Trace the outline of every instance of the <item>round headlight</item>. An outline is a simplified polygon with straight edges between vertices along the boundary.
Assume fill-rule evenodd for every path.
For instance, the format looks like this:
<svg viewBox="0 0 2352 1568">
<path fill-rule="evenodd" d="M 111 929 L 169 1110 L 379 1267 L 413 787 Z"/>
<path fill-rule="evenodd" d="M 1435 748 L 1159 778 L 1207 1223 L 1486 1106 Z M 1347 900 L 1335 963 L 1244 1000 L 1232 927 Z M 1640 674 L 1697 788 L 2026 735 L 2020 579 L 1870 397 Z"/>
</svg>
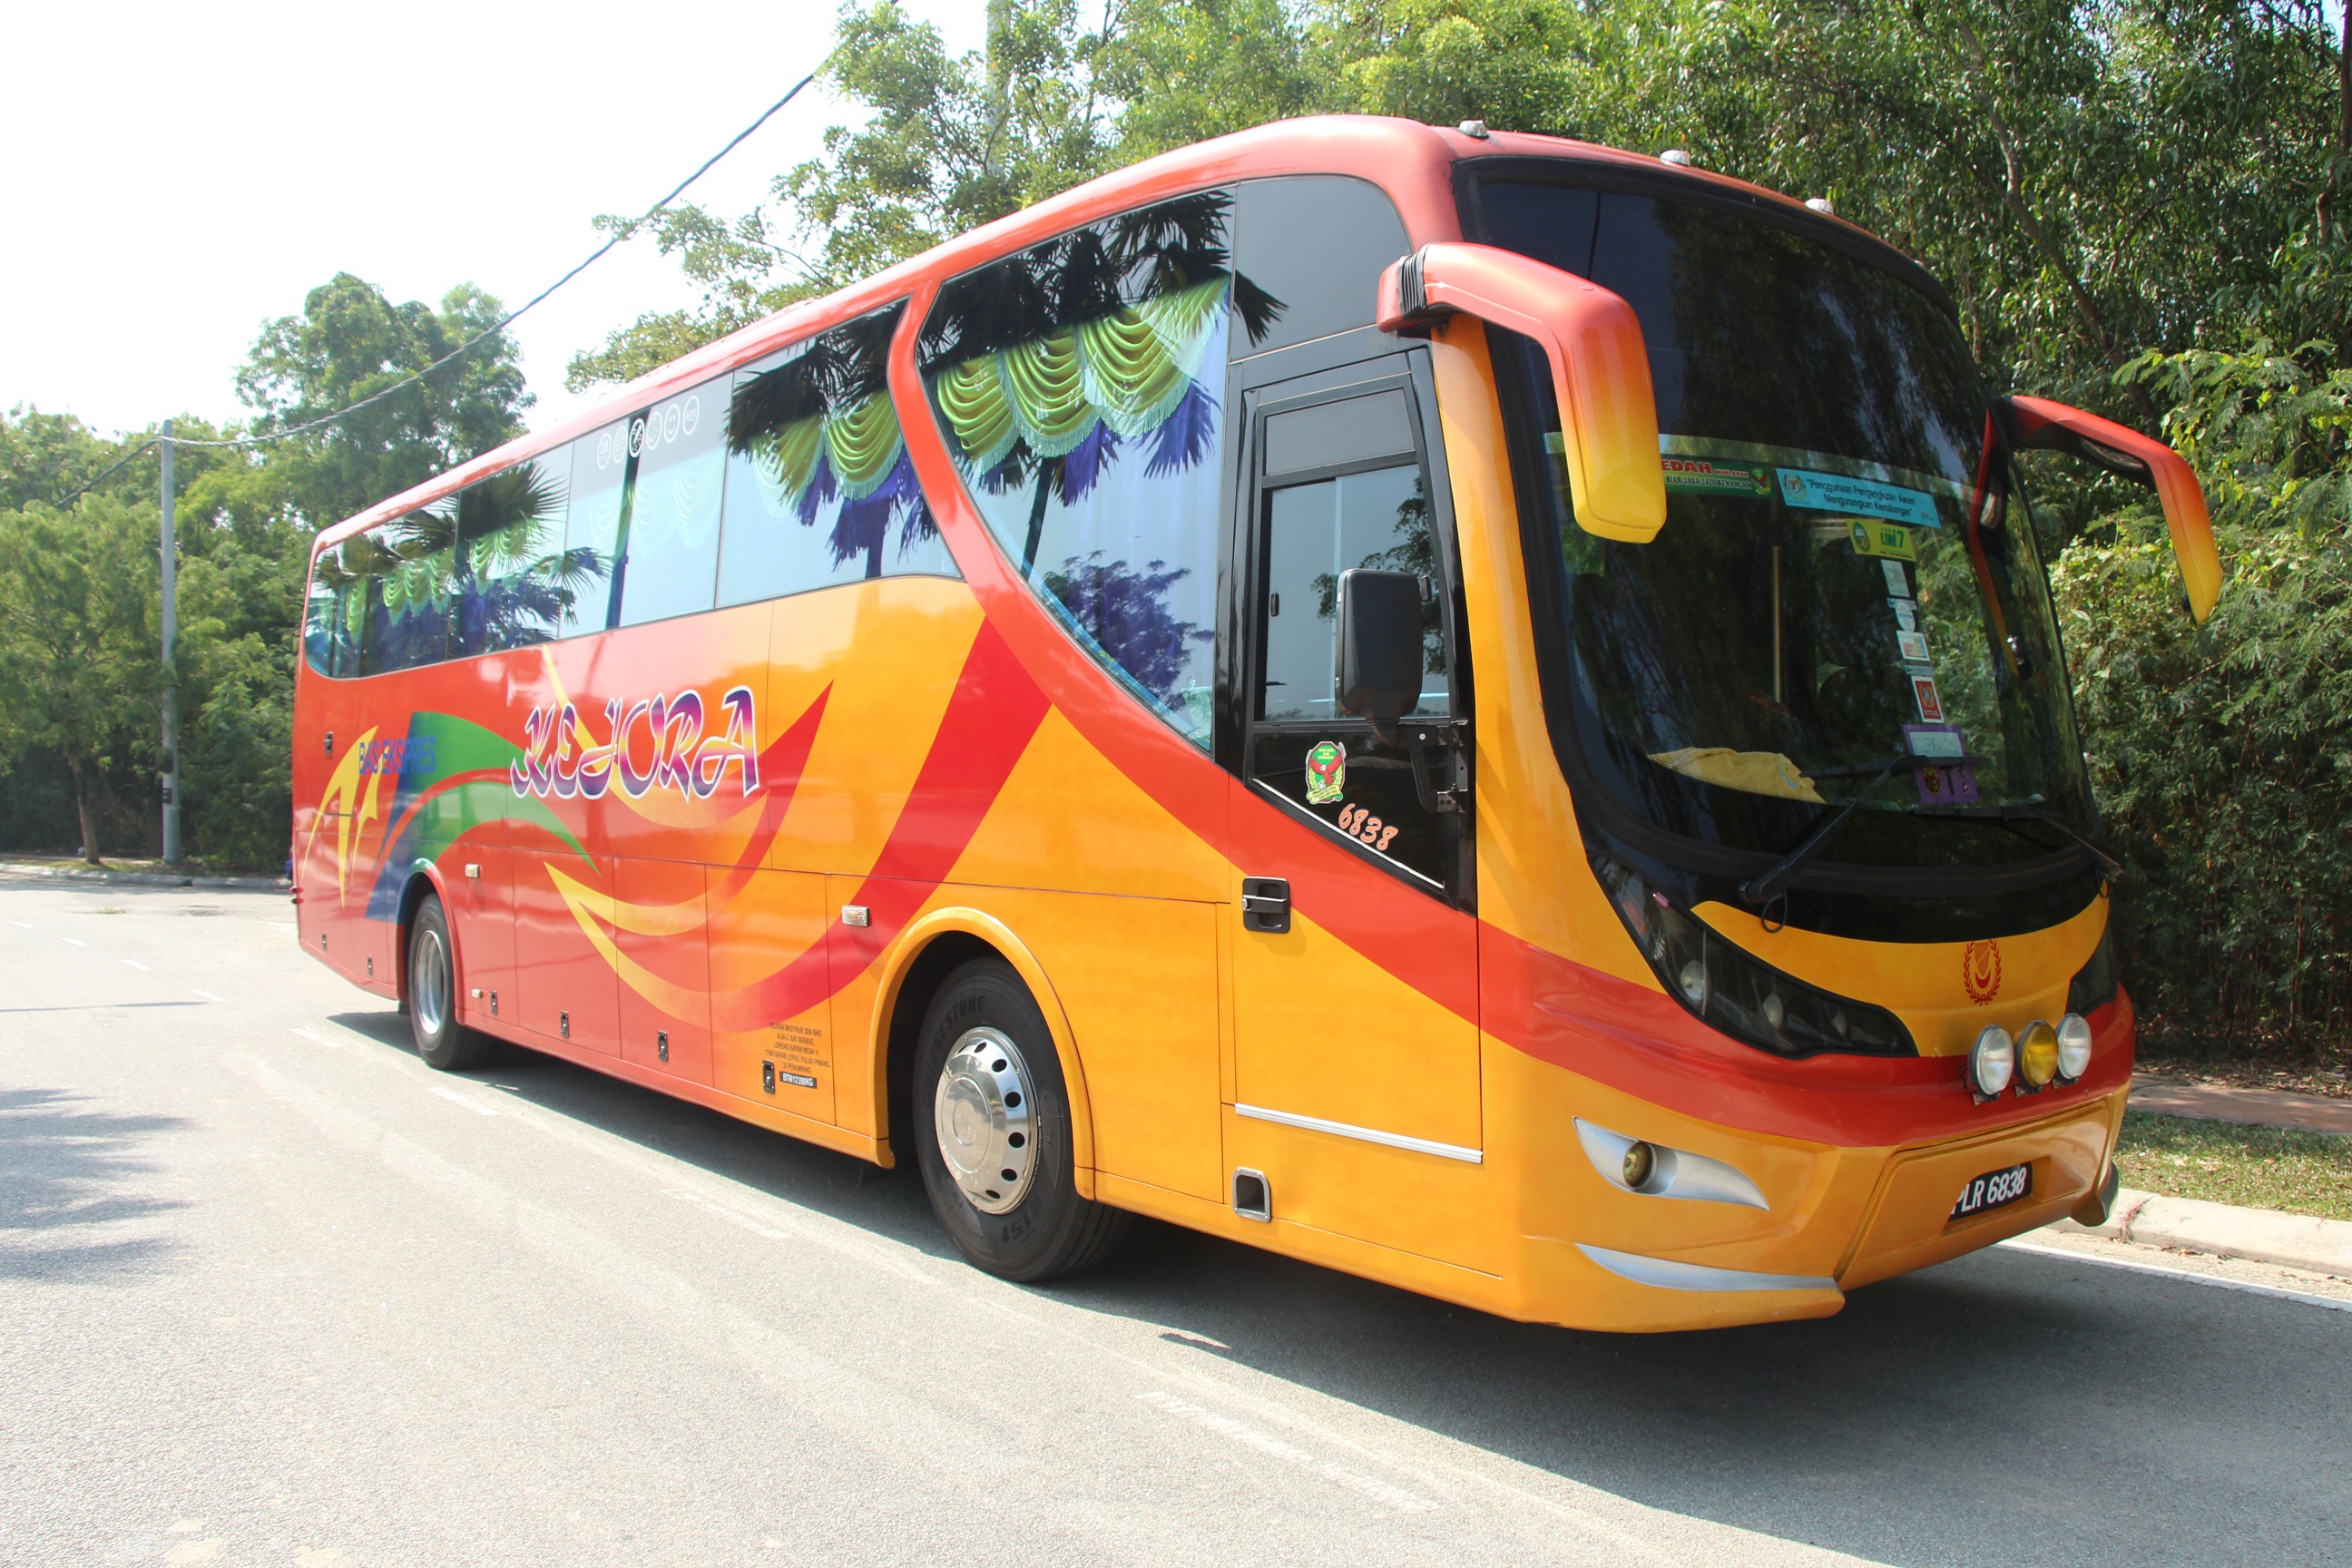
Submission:
<svg viewBox="0 0 2352 1568">
<path fill-rule="evenodd" d="M 1969 1080 L 1978 1092 L 1987 1097 L 1998 1096 L 2008 1088 L 2015 1067 L 2016 1052 L 2014 1042 L 2007 1031 L 1997 1026 L 1988 1026 L 1979 1034 L 1969 1053 L 1968 1066 Z"/>
<path fill-rule="evenodd" d="M 2044 1021 L 2035 1020 L 2017 1043 L 2017 1071 L 2027 1086 L 2037 1090 L 2046 1086 L 2056 1077 L 2060 1064 L 2060 1046 L 2056 1031 Z"/>
<path fill-rule="evenodd" d="M 2092 1028 L 2082 1016 L 2070 1013 L 2062 1019 L 2056 1029 L 2058 1054 L 2058 1072 L 2062 1081 L 2072 1082 L 2080 1079 L 2087 1069 L 2093 1047 Z"/>
<path fill-rule="evenodd" d="M 1709 987 L 1708 976 L 1704 962 L 1696 958 L 1688 961 L 1682 966 L 1677 977 L 1680 989 L 1689 1005 L 1695 1008 L 1704 1008 L 1707 1001 Z"/>
<path fill-rule="evenodd" d="M 1623 1158 L 1622 1173 L 1626 1186 L 1636 1191 L 1642 1190 L 1649 1182 L 1655 1169 L 1655 1152 L 1653 1146 L 1643 1142 L 1633 1142 L 1627 1149 Z"/>
</svg>

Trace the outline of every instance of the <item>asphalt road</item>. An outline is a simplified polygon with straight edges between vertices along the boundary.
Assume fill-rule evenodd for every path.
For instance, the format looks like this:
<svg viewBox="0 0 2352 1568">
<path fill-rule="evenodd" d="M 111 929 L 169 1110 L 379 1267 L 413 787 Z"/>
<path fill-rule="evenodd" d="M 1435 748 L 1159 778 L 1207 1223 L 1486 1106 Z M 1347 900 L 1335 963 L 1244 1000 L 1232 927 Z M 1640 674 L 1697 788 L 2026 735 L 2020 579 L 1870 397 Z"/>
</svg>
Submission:
<svg viewBox="0 0 2352 1568">
<path fill-rule="evenodd" d="M 1772 1563 L 2078 1564 L 2352 1563 L 2352 1313 L 2006 1248 L 1866 1289 L 1832 1321 L 1699 1335 L 1630 1339 L 1522 1327 L 1177 1230 L 1149 1226 L 1110 1268 L 1050 1289 L 1002 1285 L 953 1258 L 910 1173 L 882 1173 L 579 1069 L 526 1055 L 469 1078 L 434 1074 L 406 1049 L 404 1022 L 299 953 L 278 896 L 0 884 L 0 1563 L 821 1564 Z"/>
</svg>

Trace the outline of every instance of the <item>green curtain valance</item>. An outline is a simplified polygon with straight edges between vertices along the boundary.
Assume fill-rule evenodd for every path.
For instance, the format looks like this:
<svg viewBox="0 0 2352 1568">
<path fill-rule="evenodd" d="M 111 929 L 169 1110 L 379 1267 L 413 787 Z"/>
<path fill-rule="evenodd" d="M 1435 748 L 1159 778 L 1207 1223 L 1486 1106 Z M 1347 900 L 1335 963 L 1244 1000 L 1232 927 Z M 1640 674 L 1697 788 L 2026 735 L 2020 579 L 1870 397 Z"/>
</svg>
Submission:
<svg viewBox="0 0 2352 1568">
<path fill-rule="evenodd" d="M 957 363 L 933 377 L 932 392 L 969 463 L 980 470 L 994 468 L 1020 440 L 1040 458 L 1063 457 L 1084 444 L 1098 422 L 1125 439 L 1150 435 L 1182 402 L 1199 368 L 1211 330 L 1221 321 L 1231 279 L 1223 275 L 1192 288 L 1152 299 L 997 352 Z"/>
</svg>

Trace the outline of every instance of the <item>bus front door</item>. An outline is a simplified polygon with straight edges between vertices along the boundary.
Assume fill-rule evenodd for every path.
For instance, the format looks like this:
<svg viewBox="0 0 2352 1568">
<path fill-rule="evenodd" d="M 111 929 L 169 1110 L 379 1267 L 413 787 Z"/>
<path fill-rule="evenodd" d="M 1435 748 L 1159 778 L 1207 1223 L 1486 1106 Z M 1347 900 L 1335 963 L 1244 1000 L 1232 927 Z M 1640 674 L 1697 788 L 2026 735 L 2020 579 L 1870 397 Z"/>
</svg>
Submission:
<svg viewBox="0 0 2352 1568">
<path fill-rule="evenodd" d="M 1465 1216 L 1483 1211 L 1479 1046 L 1474 1009 L 1451 1001 L 1475 994 L 1476 922 L 1465 912 L 1469 839 L 1465 725 L 1454 718 L 1460 695 L 1450 508 L 1423 425 L 1427 382 L 1420 355 L 1409 353 L 1266 388 L 1248 397 L 1253 479 L 1243 551 L 1248 588 L 1242 622 L 1247 726 L 1235 809 L 1238 874 L 1233 972 L 1235 1047 L 1228 1165 L 1264 1176 L 1273 1219 L 1459 1266 L 1480 1268 L 1494 1251 Z M 1354 567 L 1413 573 L 1425 584 L 1424 671 L 1416 720 L 1455 743 L 1424 759 L 1433 789 L 1419 787 L 1409 751 L 1337 709 L 1333 672 L 1337 576 Z"/>
</svg>

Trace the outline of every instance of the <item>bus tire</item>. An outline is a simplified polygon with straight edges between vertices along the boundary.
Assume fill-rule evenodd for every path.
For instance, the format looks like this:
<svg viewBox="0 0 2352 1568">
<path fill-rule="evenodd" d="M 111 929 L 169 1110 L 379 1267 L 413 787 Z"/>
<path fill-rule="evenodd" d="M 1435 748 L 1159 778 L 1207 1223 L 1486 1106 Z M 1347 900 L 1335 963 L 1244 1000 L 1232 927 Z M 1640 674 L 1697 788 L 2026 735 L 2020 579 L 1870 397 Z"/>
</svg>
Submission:
<svg viewBox="0 0 2352 1568">
<path fill-rule="evenodd" d="M 969 961 L 948 975 L 927 1011 L 914 1066 L 913 1100 L 915 1155 L 932 1205 L 959 1250 L 972 1265 L 1006 1279 L 1034 1283 L 1079 1272 L 1101 1263 L 1123 1239 L 1131 1217 L 1124 1212 L 1084 1198 L 1076 1191 L 1070 1102 L 1051 1033 L 1033 996 L 1013 970 L 998 959 Z"/>
<path fill-rule="evenodd" d="M 441 1070 L 465 1070 L 482 1065 L 488 1056 L 485 1040 L 458 1021 L 457 978 L 458 973 L 454 941 L 439 898 L 428 892 L 420 902 L 412 920 L 405 944 L 406 964 L 402 994 L 417 1054 L 427 1065 Z"/>
</svg>

